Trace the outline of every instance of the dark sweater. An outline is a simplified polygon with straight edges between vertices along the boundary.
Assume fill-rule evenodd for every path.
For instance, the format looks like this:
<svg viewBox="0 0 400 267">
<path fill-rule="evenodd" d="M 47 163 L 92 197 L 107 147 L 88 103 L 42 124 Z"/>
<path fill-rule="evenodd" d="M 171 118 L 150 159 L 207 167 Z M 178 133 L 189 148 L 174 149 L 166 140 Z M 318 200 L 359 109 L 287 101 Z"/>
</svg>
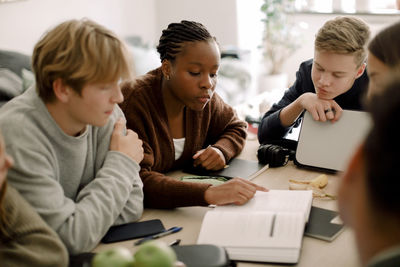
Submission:
<svg viewBox="0 0 400 267">
<path fill-rule="evenodd" d="M 311 77 L 311 72 L 313 60 L 311 59 L 302 63 L 297 71 L 295 83 L 287 90 L 281 100 L 273 105 L 268 112 L 265 113 L 261 121 L 258 131 L 258 137 L 260 144 L 264 144 L 281 139 L 294 127 L 296 127 L 301 123 L 302 117 L 301 115 L 291 126 L 287 127 L 282 126 L 280 119 L 280 113 L 282 109 L 292 103 L 301 95 L 308 92 L 316 93 Z M 334 99 L 342 109 L 357 110 L 363 110 L 362 100 L 368 88 L 368 77 L 365 70 L 361 77 L 357 78 L 352 87 L 346 92 L 338 96 Z"/>
<path fill-rule="evenodd" d="M 125 100 L 120 106 L 127 119 L 127 128 L 131 129 L 136 132 L 143 141 L 144 155 L 140 173 L 144 186 L 144 207 L 163 208 L 169 208 L 185 206 L 207 205 L 203 195 L 210 185 L 208 184 L 183 182 L 163 174 L 175 169 L 181 169 L 192 163 L 192 157 L 196 151 L 211 145 L 221 150 L 227 162 L 233 157 L 239 154 L 244 146 L 246 135 L 246 123 L 238 119 L 233 109 L 227 105 L 216 93 L 202 111 L 195 111 L 185 107 L 185 144 L 181 157 L 175 161 L 173 139 L 170 134 L 167 116 L 161 89 L 162 79 L 162 73 L 160 67 L 132 82 L 126 83 L 121 87 Z"/>
</svg>

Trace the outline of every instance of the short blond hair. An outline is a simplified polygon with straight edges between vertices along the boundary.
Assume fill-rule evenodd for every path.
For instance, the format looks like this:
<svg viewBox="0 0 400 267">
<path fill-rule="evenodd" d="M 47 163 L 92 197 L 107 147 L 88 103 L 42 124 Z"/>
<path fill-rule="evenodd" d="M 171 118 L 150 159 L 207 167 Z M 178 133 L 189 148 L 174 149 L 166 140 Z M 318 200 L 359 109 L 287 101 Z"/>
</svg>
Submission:
<svg viewBox="0 0 400 267">
<path fill-rule="evenodd" d="M 80 20 L 69 20 L 62 23 L 49 31 L 39 40 L 34 49 L 32 59 L 32 65 L 36 80 L 36 88 L 40 97 L 46 102 L 52 102 L 55 98 L 52 84 L 56 79 L 61 78 L 64 84 L 70 87 L 81 95 L 82 88 L 89 83 L 106 82 L 116 81 L 120 79 L 130 78 L 132 73 L 132 61 L 124 43 L 111 31 L 93 21 L 85 18 Z"/>
<path fill-rule="evenodd" d="M 358 67 L 365 62 L 367 53 L 366 46 L 370 37 L 370 30 L 368 25 L 362 20 L 356 17 L 344 16 L 340 16 L 326 22 L 320 29 L 316 35 L 315 44 L 315 50 L 343 54 L 352 54 L 355 58 L 355 62 Z"/>
</svg>

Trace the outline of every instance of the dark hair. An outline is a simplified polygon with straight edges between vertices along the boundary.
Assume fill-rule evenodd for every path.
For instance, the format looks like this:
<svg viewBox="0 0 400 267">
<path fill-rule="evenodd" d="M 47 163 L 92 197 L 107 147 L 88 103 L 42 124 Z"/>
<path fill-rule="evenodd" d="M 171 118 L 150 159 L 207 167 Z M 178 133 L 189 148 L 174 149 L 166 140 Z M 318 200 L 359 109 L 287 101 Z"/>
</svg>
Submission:
<svg viewBox="0 0 400 267">
<path fill-rule="evenodd" d="M 386 65 L 390 67 L 394 67 L 400 63 L 400 21 L 384 29 L 378 33 L 376 35 L 371 41 L 368 46 L 369 51 L 376 57 Z"/>
<path fill-rule="evenodd" d="M 205 41 L 213 40 L 216 41 L 215 37 L 211 36 L 207 29 L 200 23 L 191 21 L 182 20 L 180 23 L 172 23 L 168 25 L 168 28 L 163 30 L 157 48 L 157 50 L 160 55 L 161 62 L 166 59 L 172 61 L 175 59 L 177 54 L 182 51 L 183 44 L 186 42 Z"/>
<path fill-rule="evenodd" d="M 398 130 L 398 118 L 400 118 L 400 79 L 398 78 L 388 83 L 385 89 L 380 94 L 374 95 L 368 107 L 372 117 L 373 122 L 373 126 L 365 141 L 364 148 L 365 170 L 367 178 L 367 188 L 371 201 L 371 205 L 375 206 L 375 210 L 396 215 L 400 218 L 400 186 L 399 163 L 400 141 Z"/>
</svg>

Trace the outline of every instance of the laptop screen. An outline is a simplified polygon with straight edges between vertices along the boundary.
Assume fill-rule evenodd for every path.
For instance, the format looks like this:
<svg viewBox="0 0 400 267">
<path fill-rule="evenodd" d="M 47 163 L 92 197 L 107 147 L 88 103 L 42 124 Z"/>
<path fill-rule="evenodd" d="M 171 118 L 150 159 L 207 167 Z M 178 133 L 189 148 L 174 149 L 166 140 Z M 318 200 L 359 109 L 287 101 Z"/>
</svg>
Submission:
<svg viewBox="0 0 400 267">
<path fill-rule="evenodd" d="M 310 113 L 305 112 L 299 135 L 297 148 L 295 158 L 295 163 L 300 165 L 319 168 L 336 171 L 343 171 L 346 167 L 349 160 L 357 147 L 364 139 L 371 125 L 371 121 L 368 113 L 363 111 L 343 110 L 342 115 L 338 121 L 334 123 L 329 121 L 325 122 L 314 121 Z"/>
</svg>

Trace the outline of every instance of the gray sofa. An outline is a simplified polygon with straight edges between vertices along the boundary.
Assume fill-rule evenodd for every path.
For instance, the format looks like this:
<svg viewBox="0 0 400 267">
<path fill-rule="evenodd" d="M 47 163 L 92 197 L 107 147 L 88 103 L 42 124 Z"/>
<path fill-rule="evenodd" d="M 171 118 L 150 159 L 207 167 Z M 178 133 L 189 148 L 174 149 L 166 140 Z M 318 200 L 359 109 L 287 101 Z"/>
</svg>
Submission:
<svg viewBox="0 0 400 267">
<path fill-rule="evenodd" d="M 34 76 L 31 70 L 31 60 L 30 56 L 17 52 L 4 50 L 0 50 L 0 106 L 14 97 L 24 92 L 34 81 Z"/>
</svg>

